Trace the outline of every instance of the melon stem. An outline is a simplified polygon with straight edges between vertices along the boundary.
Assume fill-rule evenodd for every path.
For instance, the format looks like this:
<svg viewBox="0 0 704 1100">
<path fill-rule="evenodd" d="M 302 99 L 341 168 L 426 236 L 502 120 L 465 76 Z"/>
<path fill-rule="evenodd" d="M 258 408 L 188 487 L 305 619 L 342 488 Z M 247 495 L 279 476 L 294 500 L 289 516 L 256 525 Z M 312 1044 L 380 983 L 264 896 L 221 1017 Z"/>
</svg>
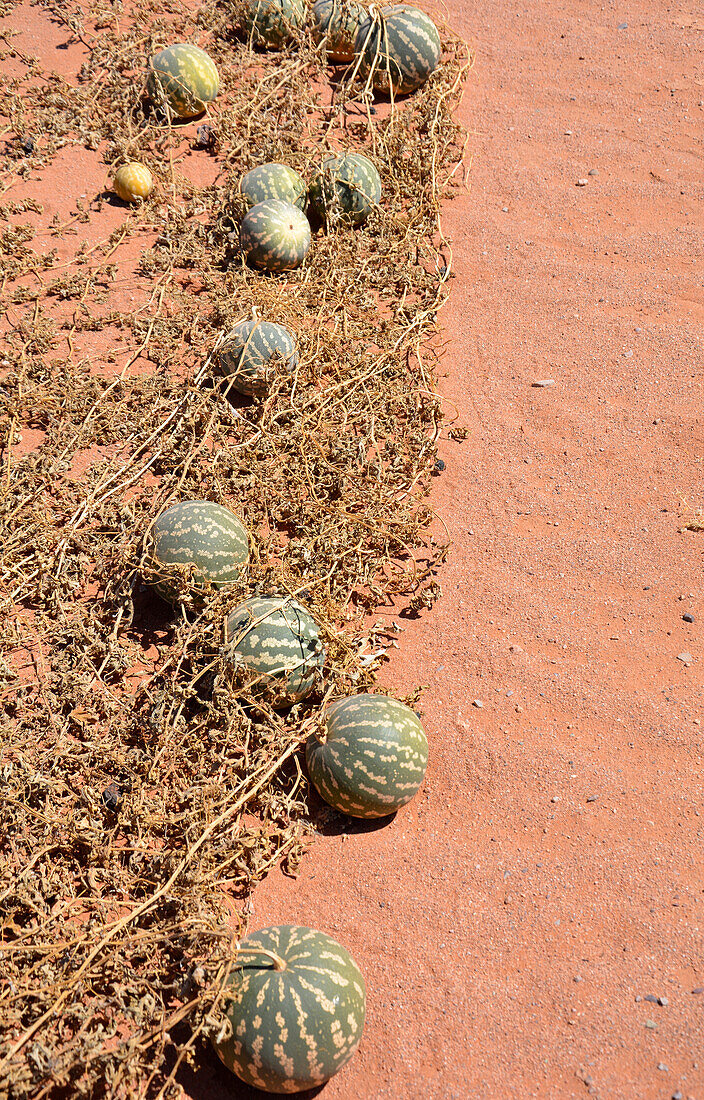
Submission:
<svg viewBox="0 0 704 1100">
<path fill-rule="evenodd" d="M 274 964 L 275 971 L 283 971 L 287 969 L 287 964 L 285 960 L 275 953 L 264 948 L 256 946 L 239 946 L 236 951 L 237 955 L 252 953 L 257 954 L 262 954 L 271 960 Z"/>
</svg>

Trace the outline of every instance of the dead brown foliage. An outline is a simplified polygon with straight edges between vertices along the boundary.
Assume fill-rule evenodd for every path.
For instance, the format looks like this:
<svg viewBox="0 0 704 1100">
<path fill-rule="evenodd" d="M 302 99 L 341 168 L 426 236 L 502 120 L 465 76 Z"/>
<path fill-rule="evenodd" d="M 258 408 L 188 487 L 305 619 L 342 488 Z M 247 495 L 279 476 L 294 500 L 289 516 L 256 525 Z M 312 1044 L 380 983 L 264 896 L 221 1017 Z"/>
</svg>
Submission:
<svg viewBox="0 0 704 1100">
<path fill-rule="evenodd" d="M 469 59 L 463 45 L 446 33 L 444 66 L 417 95 L 377 113 L 368 87 L 330 83 L 330 71 L 306 33 L 283 54 L 255 54 L 236 34 L 237 10 L 210 2 L 184 15 L 181 4 L 140 5 L 130 17 L 101 0 L 84 7 L 46 2 L 43 9 L 85 46 L 85 63 L 70 83 L 22 55 L 25 74 L 5 87 L 10 162 L 4 177 L 6 226 L 0 235 L 6 340 L 0 378 L 2 582 L 0 614 L 0 916 L 0 1094 L 12 1096 L 175 1096 L 178 1066 L 216 1024 L 223 986 L 251 887 L 279 860 L 293 873 L 310 823 L 299 751 L 325 696 L 372 685 L 385 640 L 364 625 L 374 607 L 405 595 L 412 610 L 430 605 L 438 593 L 433 574 L 447 547 L 433 536 L 426 494 L 443 412 L 434 388 L 438 314 L 451 273 L 451 250 L 440 229 L 440 205 L 457 179 L 465 137 L 452 119 Z M 238 253 L 236 180 L 252 165 L 278 159 L 306 174 L 330 147 L 367 151 L 383 175 L 383 204 L 362 230 L 319 230 L 304 268 L 275 278 L 247 269 Z M 101 151 L 110 169 L 123 159 L 143 159 L 160 182 L 160 191 L 103 242 L 79 246 L 69 264 L 33 250 L 32 205 L 18 201 L 21 179 L 46 168 L 68 140 Z M 282 714 L 221 674 L 223 613 L 244 595 L 294 592 L 321 622 L 329 654 L 318 696 Z M 165 505 L 196 496 L 231 505 L 254 534 L 252 567 L 233 590 L 204 602 L 172 615 L 149 590 L 144 547 L 150 524 Z M 223 88 L 210 113 L 220 171 L 213 186 L 196 189 L 179 171 L 185 133 L 139 100 L 146 60 L 155 49 L 181 39 L 206 46 L 223 74 Z M 227 327 L 253 309 L 297 333 L 301 354 L 296 373 L 276 372 L 262 401 L 232 401 L 212 371 L 212 354 Z M 63 239 L 109 200 L 97 195 L 77 204 L 71 224 L 53 226 Z M 120 265 L 120 248 L 136 236 L 144 249 L 136 271 Z M 127 307 L 119 296 L 126 279 L 139 301 Z M 182 1020 L 191 1023 L 187 1041 L 171 1033 Z M 22 446 L 27 431 L 36 433 L 36 446 Z M 91 355 L 74 349 L 92 339 Z"/>
</svg>

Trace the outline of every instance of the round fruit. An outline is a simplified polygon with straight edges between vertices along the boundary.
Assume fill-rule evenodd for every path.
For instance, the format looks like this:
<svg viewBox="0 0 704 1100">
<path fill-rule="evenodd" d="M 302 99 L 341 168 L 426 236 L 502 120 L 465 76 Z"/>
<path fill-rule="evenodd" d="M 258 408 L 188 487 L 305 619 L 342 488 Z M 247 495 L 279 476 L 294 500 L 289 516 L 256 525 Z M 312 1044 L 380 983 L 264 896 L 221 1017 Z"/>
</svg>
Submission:
<svg viewBox="0 0 704 1100">
<path fill-rule="evenodd" d="M 329 222 L 341 219 L 358 226 L 365 221 L 381 198 L 381 180 L 375 165 L 365 156 L 358 153 L 327 156 L 314 179 L 310 191 L 311 205 L 320 219 Z"/>
<path fill-rule="evenodd" d="M 328 58 L 334 62 L 347 63 L 353 61 L 355 54 L 355 41 L 358 30 L 366 15 L 366 8 L 355 0 L 315 0 L 313 7 L 313 28 L 316 39 L 324 42 Z"/>
<path fill-rule="evenodd" d="M 422 85 L 438 66 L 441 52 L 441 44 L 437 29 L 431 18 L 421 10 L 405 5 L 394 5 L 380 9 L 378 16 L 368 16 L 359 27 L 355 44 L 356 53 L 362 54 L 366 67 L 373 70 L 374 87 L 382 91 L 388 91 L 390 83 L 395 93 L 403 94 L 413 91 Z"/>
<path fill-rule="evenodd" d="M 209 583 L 219 589 L 236 580 L 241 575 L 241 567 L 248 561 L 249 551 L 247 531 L 239 520 L 228 508 L 207 500 L 192 500 L 177 503 L 162 513 L 155 522 L 151 536 L 151 564 L 154 569 L 164 571 L 166 575 L 154 585 L 158 593 L 170 603 L 178 601 L 178 586 L 168 579 L 168 569 L 175 567 L 191 567 L 192 581 L 197 589 Z"/>
<path fill-rule="evenodd" d="M 124 201 L 133 203 L 147 198 L 153 190 L 153 177 L 148 167 L 138 162 L 132 162 L 121 166 L 117 171 L 113 179 L 113 188 L 118 197 Z"/>
<path fill-rule="evenodd" d="M 306 609 L 293 599 L 278 597 L 251 597 L 240 604 L 229 613 L 226 623 L 226 637 L 231 647 L 228 655 L 236 668 L 245 668 L 256 676 L 256 683 L 270 692 L 275 706 L 289 705 L 307 696 L 315 686 L 324 665 L 325 651 L 315 622 Z"/>
<path fill-rule="evenodd" d="M 310 226 L 306 217 L 296 206 L 279 199 L 271 199 L 254 205 L 245 215 L 240 226 L 240 243 L 249 263 L 272 272 L 280 272 L 297 267 L 302 263 L 309 249 L 311 241 Z"/>
<path fill-rule="evenodd" d="M 153 102 L 168 109 L 174 115 L 185 118 L 193 117 L 202 113 L 207 103 L 215 99 L 219 90 L 219 77 L 215 64 L 205 51 L 189 43 L 179 43 L 158 52 L 151 60 L 147 91 Z"/>
<path fill-rule="evenodd" d="M 307 743 L 306 759 L 310 777 L 321 796 L 333 807 L 353 817 L 378 818 L 393 813 L 412 799 L 423 781 L 428 761 L 428 744 L 421 724 L 414 711 L 398 701 L 383 695 L 361 694 L 333 701 L 325 710 L 326 730 L 324 736 L 312 735 Z"/>
<path fill-rule="evenodd" d="M 285 44 L 304 25 L 305 15 L 303 0 L 248 0 L 244 26 L 253 45 L 268 48 L 276 49 Z"/>
<path fill-rule="evenodd" d="M 239 190 L 249 208 L 268 199 L 280 199 L 304 210 L 307 198 L 307 188 L 304 180 L 294 169 L 286 165 L 275 163 L 269 163 L 253 168 L 243 175 L 239 185 Z"/>
<path fill-rule="evenodd" d="M 244 394 L 261 396 L 268 389 L 268 372 L 278 363 L 288 370 L 292 370 L 298 361 L 295 338 L 284 326 L 267 321 L 252 320 L 239 322 L 228 334 L 218 353 L 218 360 L 221 373 L 227 377 L 236 390 Z"/>
<path fill-rule="evenodd" d="M 347 950 L 325 933 L 305 927 L 286 925 L 264 929 L 248 936 L 239 946 L 236 965 L 229 979 L 229 1004 L 227 1012 L 233 1035 L 213 1045 L 222 1062 L 246 1084 L 273 1093 L 293 1093 L 319 1086 L 335 1074 L 350 1060 L 359 1043 L 364 1025 L 366 1001 L 364 978 Z"/>
</svg>

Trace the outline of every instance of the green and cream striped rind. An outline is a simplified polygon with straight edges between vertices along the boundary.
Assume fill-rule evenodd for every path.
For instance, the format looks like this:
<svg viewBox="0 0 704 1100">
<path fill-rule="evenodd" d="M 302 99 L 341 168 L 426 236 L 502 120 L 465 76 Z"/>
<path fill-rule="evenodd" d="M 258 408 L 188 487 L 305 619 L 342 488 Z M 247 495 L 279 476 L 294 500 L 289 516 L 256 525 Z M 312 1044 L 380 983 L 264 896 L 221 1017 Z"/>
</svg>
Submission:
<svg viewBox="0 0 704 1100">
<path fill-rule="evenodd" d="M 236 966 L 229 980 L 228 1014 L 233 1036 L 213 1045 L 222 1062 L 246 1084 L 272 1093 L 290 1094 L 321 1085 L 340 1070 L 352 1057 L 363 1034 L 367 996 L 363 976 L 347 950 L 325 933 L 301 926 L 287 925 L 264 929 L 248 936 L 240 945 Z M 258 946 L 281 957 L 287 968 L 276 971 L 274 961 L 257 951 Z"/>
<path fill-rule="evenodd" d="M 290 166 L 277 163 L 268 163 L 255 167 L 244 174 L 240 180 L 239 191 L 244 199 L 248 209 L 257 204 L 270 199 L 281 199 L 304 211 L 307 200 L 307 186 L 302 177 Z"/>
<path fill-rule="evenodd" d="M 367 70 L 373 68 L 373 86 L 381 91 L 388 91 L 390 82 L 395 93 L 405 94 L 413 91 L 422 85 L 438 66 L 441 53 L 441 45 L 438 30 L 430 17 L 419 9 L 405 5 L 392 5 L 381 9 L 377 20 L 369 15 L 360 25 L 355 44 L 356 54 L 362 54 Z"/>
<path fill-rule="evenodd" d="M 237 580 L 249 558 L 248 532 L 235 514 L 225 507 L 207 500 L 191 500 L 177 503 L 162 513 L 155 522 L 151 535 L 151 567 L 164 573 L 164 578 L 155 584 L 156 591 L 169 602 L 174 603 L 178 598 L 178 586 L 168 580 L 169 568 L 174 566 L 191 567 L 191 579 L 196 590 L 208 584 L 221 588 Z"/>
<path fill-rule="evenodd" d="M 325 741 L 313 734 L 307 743 L 306 760 L 311 779 L 321 796 L 333 807 L 355 818 L 378 818 L 393 813 L 413 798 L 424 779 L 428 758 L 428 743 L 419 719 L 411 709 L 398 701 L 383 695 L 362 694 L 333 701 L 327 708 Z"/>
<path fill-rule="evenodd" d="M 327 56 L 332 62 L 349 63 L 354 59 L 356 35 L 366 15 L 366 8 L 355 0 L 315 0 L 313 7 L 313 32 L 317 42 L 324 42 Z"/>
<path fill-rule="evenodd" d="M 306 697 L 319 681 L 325 659 L 325 650 L 315 621 L 306 609 L 296 601 L 287 597 L 251 597 L 240 604 L 229 613 L 226 623 L 226 638 L 229 645 L 229 658 L 235 668 L 245 668 L 255 676 L 254 685 L 271 693 L 274 707 L 290 705 Z"/>
<path fill-rule="evenodd" d="M 206 103 L 215 99 L 219 90 L 219 76 L 215 64 L 205 51 L 188 43 L 179 43 L 160 51 L 152 57 L 147 85 L 147 92 L 153 102 L 160 106 L 166 105 L 174 115 L 185 118 L 193 117 L 204 112 Z"/>
<path fill-rule="evenodd" d="M 281 369 L 292 371 L 298 360 L 296 341 L 287 328 L 272 322 L 251 320 L 239 322 L 227 335 L 218 353 L 218 363 L 221 373 L 226 376 L 234 388 L 245 395 L 262 396 L 268 388 L 270 372 L 277 363 Z"/>
<path fill-rule="evenodd" d="M 259 268 L 278 273 L 298 267 L 303 261 L 311 245 L 311 232 L 309 222 L 301 210 L 289 203 L 278 199 L 271 199 L 254 205 L 243 217 L 240 229 L 240 243 L 249 263 Z"/>
<path fill-rule="evenodd" d="M 303 0 L 248 0 L 244 23 L 246 31 L 253 45 L 273 49 L 279 48 L 292 38 L 303 26 L 305 19 L 305 9 Z"/>
<path fill-rule="evenodd" d="M 382 189 L 380 176 L 374 164 L 363 154 L 351 152 L 326 157 L 315 176 L 310 189 L 311 206 L 322 221 L 333 222 L 337 219 L 347 220 L 356 225 L 362 224 L 380 201 Z"/>
</svg>

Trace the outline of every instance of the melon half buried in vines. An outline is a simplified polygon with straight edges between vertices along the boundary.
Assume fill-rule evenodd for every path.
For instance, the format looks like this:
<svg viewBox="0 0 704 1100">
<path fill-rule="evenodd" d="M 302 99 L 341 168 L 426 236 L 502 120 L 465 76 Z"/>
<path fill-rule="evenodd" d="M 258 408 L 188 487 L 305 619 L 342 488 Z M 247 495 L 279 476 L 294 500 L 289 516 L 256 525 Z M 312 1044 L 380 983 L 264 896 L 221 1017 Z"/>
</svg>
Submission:
<svg viewBox="0 0 704 1100">
<path fill-rule="evenodd" d="M 246 670 L 250 675 L 253 689 L 270 695 L 273 707 L 289 706 L 309 695 L 319 681 L 325 661 L 325 651 L 316 622 L 302 605 L 290 597 L 266 597 L 251 597 L 234 608 L 227 617 L 226 630 L 228 662 L 236 670 Z"/>
<path fill-rule="evenodd" d="M 161 597 L 172 604 L 178 601 L 180 587 L 176 575 L 190 573 L 188 580 L 192 595 L 201 596 L 206 585 L 223 588 L 237 579 L 249 557 L 249 543 L 246 529 L 236 515 L 227 508 L 214 502 L 205 500 L 190 500 L 174 504 L 158 517 L 150 534 L 150 567 L 158 575 L 154 586 Z"/>
<path fill-rule="evenodd" d="M 267 49 L 279 49 L 302 29 L 305 19 L 305 8 L 302 0 L 248 0 L 244 22 L 245 29 L 253 45 Z"/>
<path fill-rule="evenodd" d="M 363 224 L 380 201 L 382 188 L 380 175 L 372 161 L 361 153 L 350 152 L 328 156 L 324 159 L 313 180 L 310 190 L 310 203 L 319 219 L 329 224 L 338 221 L 346 222 L 356 226 Z"/>
<path fill-rule="evenodd" d="M 189 118 L 199 115 L 205 110 L 206 104 L 214 100 L 218 93 L 220 84 L 217 67 L 205 51 L 189 43 L 178 43 L 160 51 L 151 59 L 146 91 L 154 103 L 165 108 L 167 112 L 182 118 Z"/>
<path fill-rule="evenodd" d="M 285 326 L 272 322 L 260 320 L 256 318 L 236 323 L 226 337 L 217 354 L 218 368 L 236 390 L 248 396 L 261 396 L 266 393 L 271 376 L 278 369 L 290 372 L 295 368 L 298 358 L 295 338 Z"/>
<path fill-rule="evenodd" d="M 381 8 L 379 12 L 368 16 L 360 26 L 355 43 L 355 52 L 362 57 L 363 71 L 371 70 L 373 85 L 378 91 L 387 92 L 391 88 L 395 94 L 407 94 L 419 88 L 438 67 L 441 53 L 441 45 L 438 31 L 431 18 L 422 10 L 406 5 L 393 5 Z"/>
</svg>

